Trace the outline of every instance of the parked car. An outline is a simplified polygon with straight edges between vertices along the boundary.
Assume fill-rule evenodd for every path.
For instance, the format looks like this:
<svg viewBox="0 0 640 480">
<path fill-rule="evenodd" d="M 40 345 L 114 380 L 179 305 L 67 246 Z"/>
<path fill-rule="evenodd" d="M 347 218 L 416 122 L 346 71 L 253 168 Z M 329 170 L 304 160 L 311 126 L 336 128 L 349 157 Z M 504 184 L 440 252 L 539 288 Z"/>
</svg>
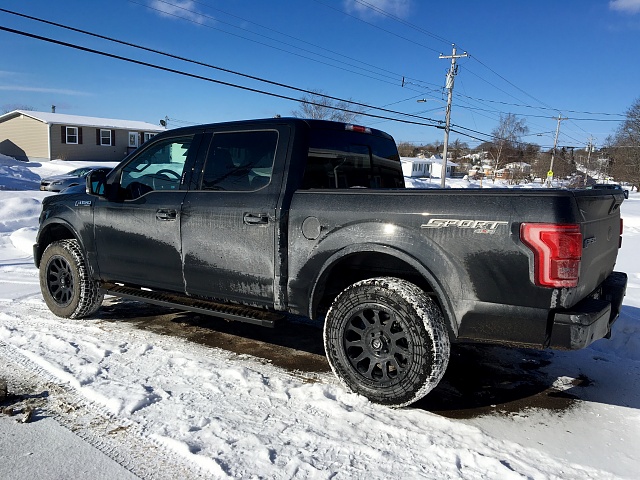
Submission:
<svg viewBox="0 0 640 480">
<path fill-rule="evenodd" d="M 68 187 L 79 185 L 85 185 L 85 178 L 89 172 L 96 170 L 100 171 L 106 174 L 113 168 L 110 166 L 85 166 L 73 170 L 67 173 L 48 177 L 41 180 L 40 189 L 42 191 L 60 192 L 62 190 Z"/>
<path fill-rule="evenodd" d="M 591 189 L 598 189 L 615 190 L 623 193 L 625 198 L 629 198 L 629 190 L 623 188 L 621 185 L 617 184 L 608 184 L 598 183 L 588 187 L 586 188 Z"/>
</svg>

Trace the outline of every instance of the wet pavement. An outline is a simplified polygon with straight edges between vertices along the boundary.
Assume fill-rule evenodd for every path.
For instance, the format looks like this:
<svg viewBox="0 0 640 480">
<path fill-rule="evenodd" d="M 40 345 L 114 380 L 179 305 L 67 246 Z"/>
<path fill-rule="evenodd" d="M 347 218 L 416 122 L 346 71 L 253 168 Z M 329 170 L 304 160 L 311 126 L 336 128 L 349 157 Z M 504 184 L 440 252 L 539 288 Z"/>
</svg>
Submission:
<svg viewBox="0 0 640 480">
<path fill-rule="evenodd" d="M 546 351 L 473 344 L 453 345 L 451 358 L 446 374 L 436 389 L 411 407 L 426 410 L 449 418 L 464 419 L 490 414 L 522 413 L 531 407 L 556 411 L 570 409 L 579 397 L 554 389 L 554 379 L 545 373 L 544 368 L 553 361 L 553 351 Z M 308 372 L 331 372 L 324 354 L 322 329 L 318 326 L 296 321 L 284 321 L 272 329 L 188 312 L 183 312 L 133 301 L 108 298 L 97 315 L 104 321 L 126 321 L 140 329 L 182 338 L 196 343 L 237 353 L 251 355 L 288 370 Z M 578 378 L 575 387 L 586 387 L 590 383 L 588 378 Z"/>
</svg>

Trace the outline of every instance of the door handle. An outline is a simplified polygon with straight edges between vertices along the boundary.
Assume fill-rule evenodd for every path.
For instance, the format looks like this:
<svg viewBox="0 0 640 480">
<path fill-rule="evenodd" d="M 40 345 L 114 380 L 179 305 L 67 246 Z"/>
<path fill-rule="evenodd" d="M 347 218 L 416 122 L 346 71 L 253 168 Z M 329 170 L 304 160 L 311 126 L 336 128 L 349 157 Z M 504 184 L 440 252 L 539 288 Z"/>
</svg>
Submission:
<svg viewBox="0 0 640 480">
<path fill-rule="evenodd" d="M 156 211 L 156 219 L 158 220 L 167 221 L 171 221 L 176 220 L 177 216 L 177 211 L 172 209 L 160 209 Z"/>
<path fill-rule="evenodd" d="M 258 214 L 250 213 L 245 213 L 243 217 L 244 223 L 248 225 L 264 225 L 268 224 L 269 219 L 267 214 L 262 213 Z"/>
</svg>

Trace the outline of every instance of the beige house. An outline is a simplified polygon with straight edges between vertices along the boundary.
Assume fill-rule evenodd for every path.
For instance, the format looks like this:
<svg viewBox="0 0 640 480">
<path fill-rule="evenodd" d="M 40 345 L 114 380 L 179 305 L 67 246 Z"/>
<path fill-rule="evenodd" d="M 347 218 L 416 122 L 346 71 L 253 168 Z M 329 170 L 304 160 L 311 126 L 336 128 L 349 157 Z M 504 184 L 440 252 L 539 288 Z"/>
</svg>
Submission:
<svg viewBox="0 0 640 480">
<path fill-rule="evenodd" d="M 165 130 L 164 127 L 144 122 L 90 117 L 53 113 L 16 110 L 0 116 L 0 153 L 20 160 L 47 161 L 54 159 L 93 161 L 119 161 L 154 135 Z"/>
</svg>

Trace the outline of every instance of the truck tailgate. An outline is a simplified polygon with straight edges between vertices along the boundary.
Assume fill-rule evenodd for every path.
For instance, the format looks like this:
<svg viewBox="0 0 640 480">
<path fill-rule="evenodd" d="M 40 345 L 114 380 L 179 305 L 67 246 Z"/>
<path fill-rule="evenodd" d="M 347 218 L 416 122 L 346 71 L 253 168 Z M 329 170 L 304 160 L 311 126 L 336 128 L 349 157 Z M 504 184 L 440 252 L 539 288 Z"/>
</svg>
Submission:
<svg viewBox="0 0 640 480">
<path fill-rule="evenodd" d="M 579 285 L 562 303 L 565 308 L 573 306 L 577 301 L 590 293 L 600 285 L 614 269 L 620 243 L 621 233 L 620 207 L 624 198 L 623 194 L 603 194 L 593 195 L 593 191 L 575 191 L 575 198 L 581 217 L 581 229 L 583 245 Z"/>
</svg>

